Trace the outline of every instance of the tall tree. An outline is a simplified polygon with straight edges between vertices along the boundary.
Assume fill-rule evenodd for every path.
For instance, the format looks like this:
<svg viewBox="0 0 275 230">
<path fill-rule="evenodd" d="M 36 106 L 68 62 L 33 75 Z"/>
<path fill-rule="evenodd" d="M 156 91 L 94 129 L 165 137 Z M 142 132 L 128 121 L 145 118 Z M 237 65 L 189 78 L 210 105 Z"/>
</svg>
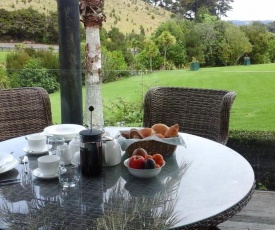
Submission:
<svg viewBox="0 0 275 230">
<path fill-rule="evenodd" d="M 203 8 L 207 9 L 211 16 L 218 16 L 219 18 L 222 16 L 226 16 L 227 11 L 232 9 L 233 8 L 229 4 L 235 1 L 233 0 L 172 0 L 150 0 L 151 4 L 158 5 L 170 11 L 187 19 L 192 20 L 196 19 L 198 12 Z"/>
<path fill-rule="evenodd" d="M 267 26 L 259 21 L 256 21 L 248 25 L 244 25 L 240 27 L 242 31 L 244 31 L 245 34 L 248 38 L 253 47 L 252 51 L 250 54 L 251 62 L 255 64 L 266 63 L 270 62 L 269 61 L 268 53 L 269 45 L 269 40 L 271 36 L 271 33 L 267 30 Z"/>
<path fill-rule="evenodd" d="M 245 32 L 241 31 L 239 27 L 231 24 L 227 24 L 225 30 L 222 41 L 219 44 L 219 50 L 220 56 L 219 54 L 220 59 L 224 65 L 237 65 L 237 64 L 241 57 L 243 57 L 246 53 L 250 53 L 252 50 L 252 46 L 249 41 L 249 39 L 245 36 Z"/>
<path fill-rule="evenodd" d="M 169 31 L 163 31 L 159 37 L 157 39 L 157 43 L 158 41 L 159 45 L 163 47 L 164 53 L 164 70 L 166 67 L 166 60 L 167 52 L 168 48 L 176 43 L 176 38 L 172 35 L 171 34 Z"/>
<path fill-rule="evenodd" d="M 103 114 L 103 110 L 101 90 L 102 81 L 101 72 L 101 55 L 100 32 L 100 28 L 102 27 L 102 23 L 107 19 L 103 12 L 104 8 L 104 0 L 79 0 L 79 5 L 81 20 L 83 22 L 86 32 L 85 60 L 85 75 L 86 97 L 86 101 L 85 112 L 84 116 L 86 124 L 90 124 L 90 126 L 96 127 L 100 129 L 104 126 Z M 88 108 L 92 105 L 95 109 L 92 114 L 92 119 Z"/>
<path fill-rule="evenodd" d="M 146 39 L 144 42 L 144 46 L 145 50 L 144 48 L 145 54 L 146 52 L 148 56 L 150 61 L 150 70 L 152 73 L 152 58 L 157 56 L 158 54 L 159 56 L 159 51 L 157 46 L 156 45 L 153 40 L 149 39 Z"/>
</svg>

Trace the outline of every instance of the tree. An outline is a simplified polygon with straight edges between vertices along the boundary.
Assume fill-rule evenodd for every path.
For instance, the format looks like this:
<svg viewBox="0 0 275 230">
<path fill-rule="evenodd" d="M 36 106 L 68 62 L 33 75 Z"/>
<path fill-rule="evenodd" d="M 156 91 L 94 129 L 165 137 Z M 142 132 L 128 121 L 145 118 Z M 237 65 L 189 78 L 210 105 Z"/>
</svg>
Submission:
<svg viewBox="0 0 275 230">
<path fill-rule="evenodd" d="M 160 25 L 157 29 L 152 39 L 157 42 L 157 39 L 163 31 L 169 31 L 171 35 L 173 35 L 174 36 L 176 40 L 176 44 L 170 46 L 168 51 L 167 52 L 166 61 L 168 61 L 176 66 L 180 67 L 184 65 L 186 62 L 186 45 L 185 34 L 184 22 L 182 22 L 187 20 L 185 20 L 172 19 L 160 24 Z"/>
<path fill-rule="evenodd" d="M 1 39 L 11 39 L 17 41 L 23 41 L 23 40 L 36 42 L 39 43 L 58 43 L 58 27 L 57 12 L 51 12 L 47 15 L 38 12 L 30 7 L 26 9 L 22 9 L 14 11 L 7 11 L 3 9 L 0 10 L 0 29 Z"/>
<path fill-rule="evenodd" d="M 223 16 L 228 16 L 226 15 L 227 11 L 229 11 L 233 8 L 230 5 L 230 3 L 234 2 L 234 0 L 218 0 L 217 2 L 216 11 L 217 13 L 215 14 L 219 17 L 217 18 L 221 18 Z"/>
<path fill-rule="evenodd" d="M 114 51 L 109 51 L 104 47 L 102 47 L 102 54 L 103 74 L 103 81 L 104 83 L 108 82 L 112 82 L 115 81 L 122 76 L 126 74 L 124 73 L 127 72 L 127 65 L 125 61 L 124 57 L 121 51 L 120 50 Z"/>
<path fill-rule="evenodd" d="M 201 47 L 203 54 L 203 56 L 197 56 L 195 57 L 199 58 L 200 62 L 205 64 L 207 66 L 214 66 L 217 64 L 215 63 L 216 59 L 218 45 L 216 32 L 214 28 L 214 23 L 195 23 L 197 24 L 193 27 L 194 29 L 198 35 L 200 44 L 199 47 Z"/>
<path fill-rule="evenodd" d="M 163 31 L 159 37 L 157 39 L 157 43 L 158 41 L 159 45 L 163 47 L 164 53 L 164 70 L 166 65 L 166 60 L 167 52 L 168 48 L 176 43 L 176 38 L 172 35 L 171 34 L 171 33 L 167 31 Z"/>
<path fill-rule="evenodd" d="M 203 42 L 201 39 L 201 31 L 195 28 L 197 24 L 193 21 L 189 21 L 185 20 L 184 24 L 185 36 L 186 44 L 185 42 L 186 48 L 186 52 L 188 59 L 189 63 L 190 62 L 193 60 L 193 57 L 200 61 L 200 62 L 204 62 L 204 47 Z"/>
<path fill-rule="evenodd" d="M 248 39 L 245 35 L 245 33 L 241 31 L 239 27 L 231 24 L 228 24 L 225 30 L 224 37 L 222 41 L 219 45 L 219 56 L 224 65 L 236 65 L 241 57 L 243 57 L 245 53 L 250 53 L 252 49 L 252 45 L 250 44 Z"/>
<path fill-rule="evenodd" d="M 260 22 L 253 22 L 252 24 L 246 25 L 240 27 L 243 32 L 245 33 L 253 47 L 251 54 L 250 53 L 251 62 L 255 64 L 266 63 L 270 61 L 268 56 L 269 56 L 268 52 L 269 46 L 269 41 L 271 34 L 272 33 L 268 32 L 267 27 L 266 25 Z"/>
<path fill-rule="evenodd" d="M 273 64 L 275 61 L 275 35 L 273 35 L 270 40 L 269 43 L 269 54 L 270 60 Z"/>
<path fill-rule="evenodd" d="M 86 116 L 84 115 L 86 124 L 89 124 L 100 129 L 103 128 L 104 123 L 103 116 L 103 110 L 101 90 L 102 79 L 101 72 L 101 54 L 100 31 L 100 27 L 102 27 L 102 23 L 106 20 L 106 16 L 105 16 L 103 11 L 104 7 L 104 0 L 79 0 L 79 4 L 81 20 L 83 22 L 86 32 L 85 60 L 85 75 L 86 97 L 86 101 L 85 112 Z M 95 109 L 92 114 L 92 122 L 91 120 L 90 111 L 87 109 L 92 105 Z"/>
<path fill-rule="evenodd" d="M 144 44 L 145 50 L 144 50 L 147 54 L 149 58 L 150 62 L 150 70 L 152 73 L 152 58 L 157 56 L 159 55 L 159 51 L 158 48 L 154 42 L 150 39 L 146 39 L 144 42 Z"/>
<path fill-rule="evenodd" d="M 205 7 L 200 8 L 197 14 L 195 21 L 201 23 L 207 22 L 211 23 L 209 22 L 214 22 L 218 20 L 218 17 L 217 16 L 213 16 L 209 13 L 208 9 L 204 6 Z"/>
<path fill-rule="evenodd" d="M 197 16 L 199 11 L 201 11 L 202 8 L 207 9 L 210 15 L 215 16 L 219 18 L 222 16 L 226 16 L 227 11 L 232 9 L 233 8 L 229 5 L 235 0 L 177 0 L 173 1 L 169 0 L 150 0 L 151 4 L 158 5 L 176 14 L 176 15 L 180 15 L 185 18 L 191 20 L 195 20 Z"/>
<path fill-rule="evenodd" d="M 269 32 L 274 33 L 275 33 L 275 21 L 268 23 L 267 26 Z"/>
</svg>

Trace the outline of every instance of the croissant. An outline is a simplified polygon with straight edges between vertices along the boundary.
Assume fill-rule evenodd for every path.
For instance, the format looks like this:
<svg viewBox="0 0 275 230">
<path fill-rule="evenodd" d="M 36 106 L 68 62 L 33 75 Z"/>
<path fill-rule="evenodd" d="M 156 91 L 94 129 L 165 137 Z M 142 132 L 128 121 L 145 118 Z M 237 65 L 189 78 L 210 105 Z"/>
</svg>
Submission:
<svg viewBox="0 0 275 230">
<path fill-rule="evenodd" d="M 160 134 L 164 135 L 165 133 L 169 128 L 167 125 L 160 123 L 156 123 L 158 124 L 154 124 L 151 128 L 158 134 Z"/>
<path fill-rule="evenodd" d="M 163 134 L 159 133 L 157 133 L 156 136 L 160 138 L 165 138 L 165 136 Z"/>
<path fill-rule="evenodd" d="M 164 133 L 165 138 L 175 137 L 178 136 L 179 129 L 179 125 L 177 124 L 174 125 L 170 127 L 169 128 L 165 133 L 165 135 Z"/>
<path fill-rule="evenodd" d="M 142 138 L 145 138 L 153 135 L 154 133 L 155 135 L 155 131 L 151 128 L 143 128 L 138 131 L 138 132 Z"/>
</svg>

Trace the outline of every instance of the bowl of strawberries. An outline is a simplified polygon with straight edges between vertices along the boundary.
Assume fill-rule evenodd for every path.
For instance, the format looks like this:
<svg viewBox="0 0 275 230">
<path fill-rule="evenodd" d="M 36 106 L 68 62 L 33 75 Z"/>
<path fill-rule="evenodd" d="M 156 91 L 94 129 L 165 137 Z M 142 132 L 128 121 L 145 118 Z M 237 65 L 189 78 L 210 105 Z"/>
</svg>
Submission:
<svg viewBox="0 0 275 230">
<path fill-rule="evenodd" d="M 164 157 L 160 154 L 156 153 L 152 155 L 148 154 L 146 150 L 142 148 L 138 148 L 133 151 L 133 152 L 132 156 L 124 161 L 124 165 L 127 167 L 129 172 L 136 177 L 141 178 L 151 178 L 157 175 L 165 165 Z"/>
</svg>

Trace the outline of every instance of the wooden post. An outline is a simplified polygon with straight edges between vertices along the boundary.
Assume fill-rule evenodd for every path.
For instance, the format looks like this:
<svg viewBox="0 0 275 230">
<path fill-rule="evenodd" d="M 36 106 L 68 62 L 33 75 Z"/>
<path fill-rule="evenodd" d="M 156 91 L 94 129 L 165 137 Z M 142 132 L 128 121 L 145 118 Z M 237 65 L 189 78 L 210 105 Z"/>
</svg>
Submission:
<svg viewBox="0 0 275 230">
<path fill-rule="evenodd" d="M 79 1 L 73 0 L 58 0 L 58 13 L 59 35 L 59 50 L 60 72 L 60 82 L 61 104 L 61 123 L 78 124 L 83 125 L 82 97 L 81 63 L 80 46 L 80 30 L 79 5 L 78 7 Z"/>
</svg>

